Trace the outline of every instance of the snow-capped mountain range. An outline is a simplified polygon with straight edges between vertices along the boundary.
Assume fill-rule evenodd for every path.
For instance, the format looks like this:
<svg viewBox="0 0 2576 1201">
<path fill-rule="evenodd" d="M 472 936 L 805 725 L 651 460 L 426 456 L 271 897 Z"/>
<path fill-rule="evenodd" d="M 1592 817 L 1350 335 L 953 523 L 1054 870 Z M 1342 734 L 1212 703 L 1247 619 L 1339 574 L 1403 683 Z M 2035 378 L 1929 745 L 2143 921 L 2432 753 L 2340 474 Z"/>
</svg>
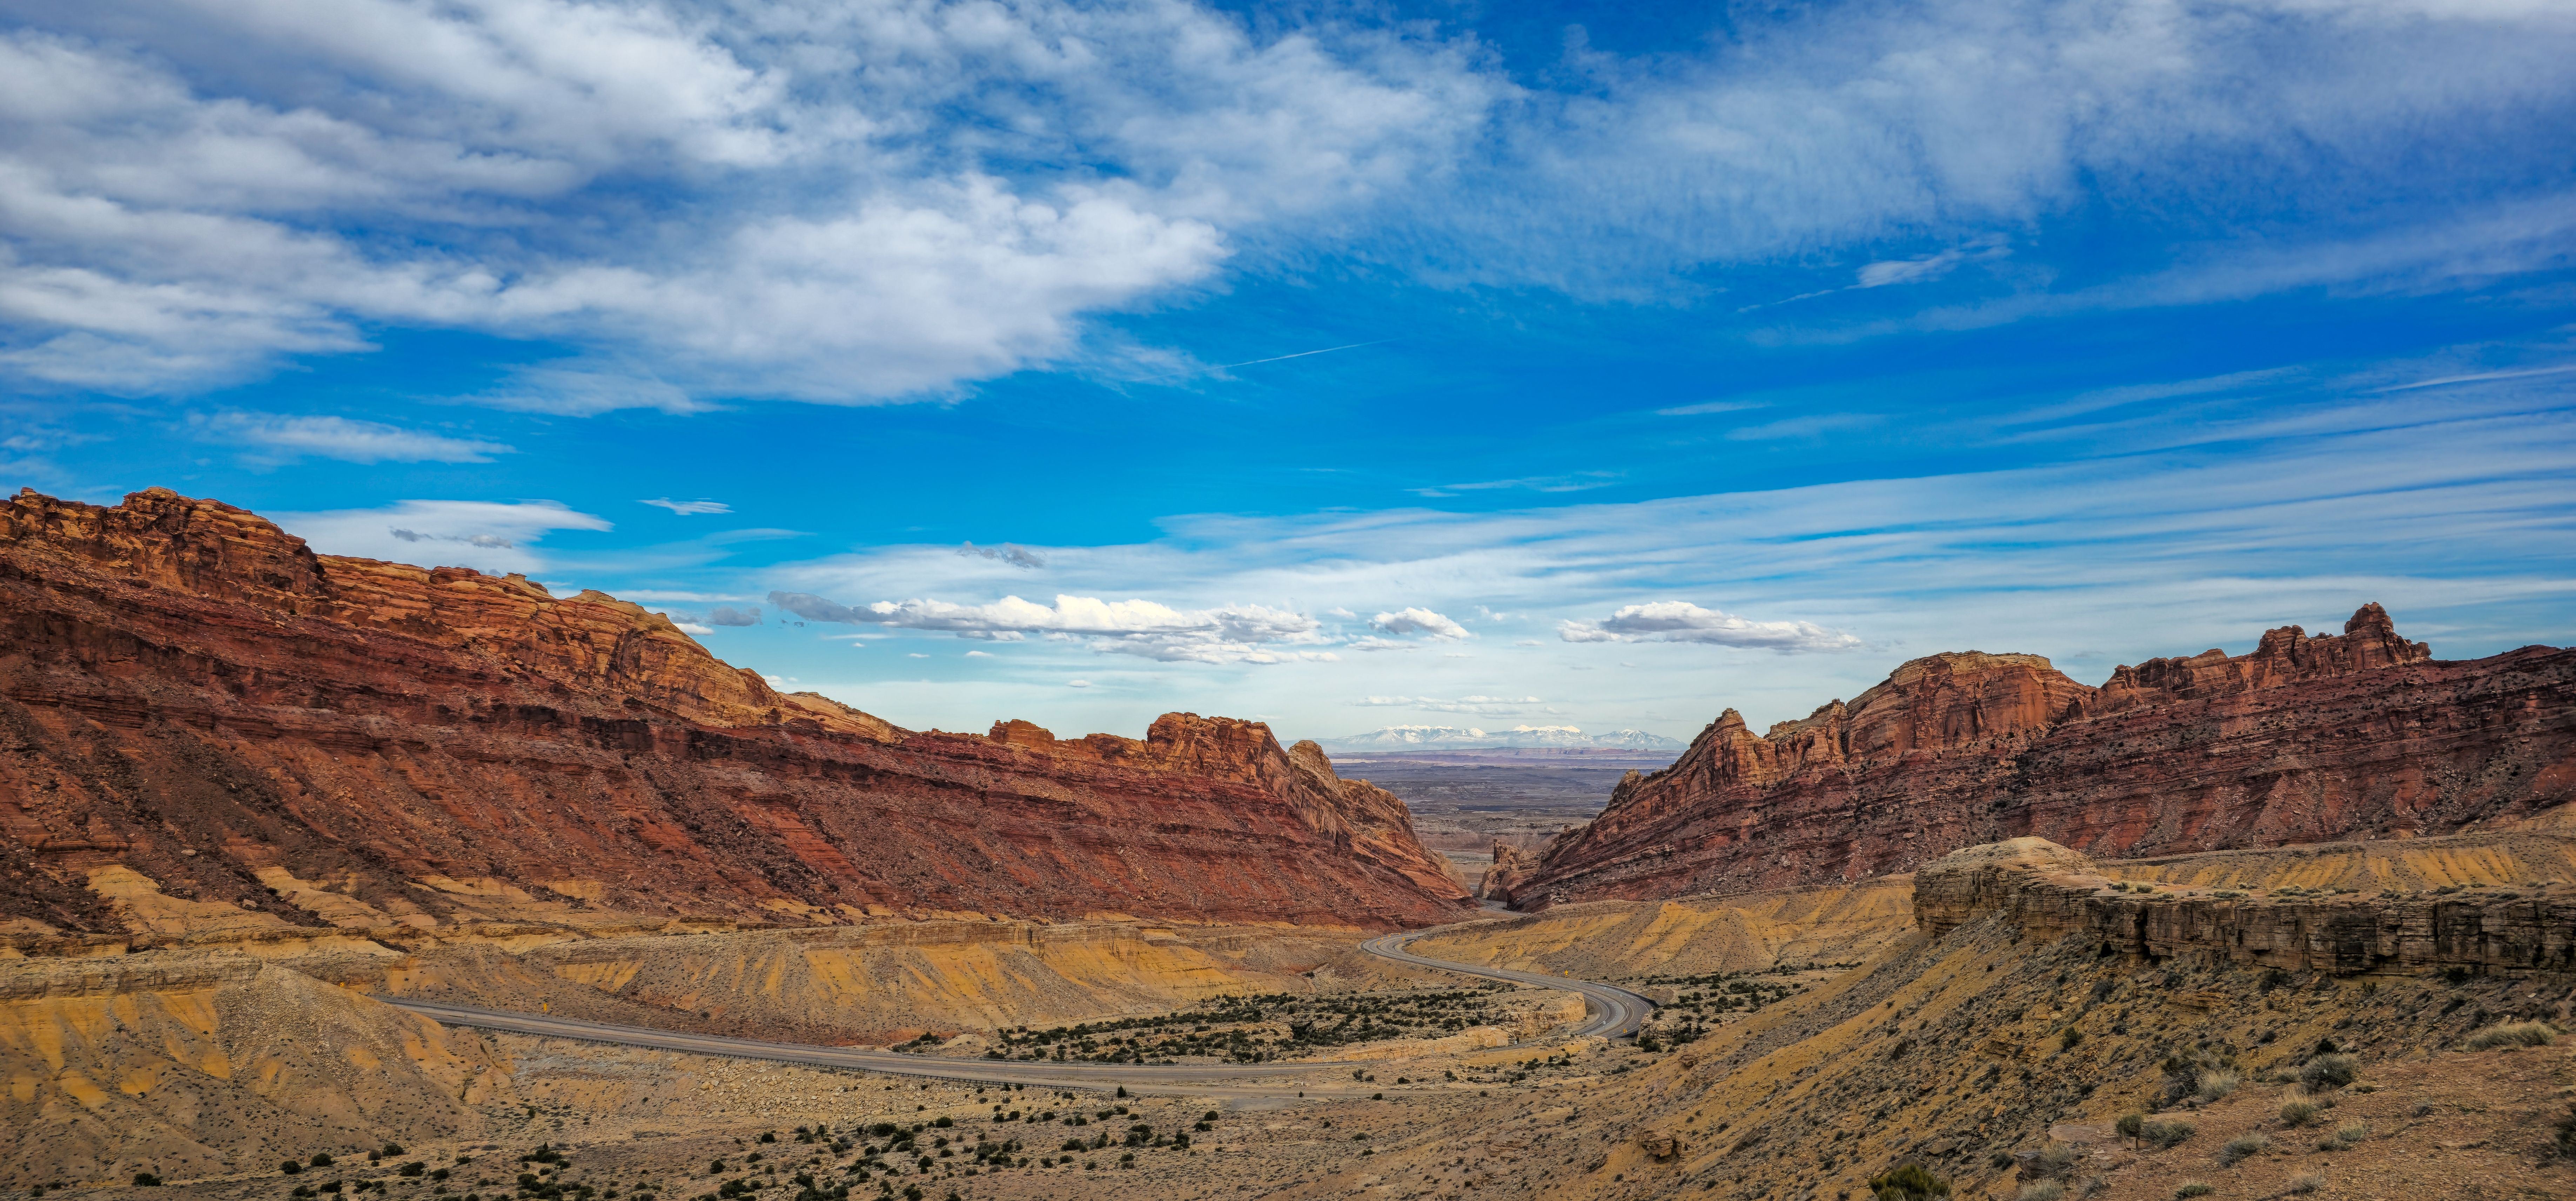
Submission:
<svg viewBox="0 0 2576 1201">
<path fill-rule="evenodd" d="M 1612 749 L 1645 752 L 1677 752 L 1687 745 L 1682 741 L 1633 729 L 1622 729 L 1600 734 L 1586 734 L 1576 726 L 1517 726 L 1508 730 L 1491 731 L 1472 727 L 1396 725 L 1342 737 L 1319 740 L 1328 753 L 1359 753 L 1410 750 L 1521 749 L 1562 748 Z"/>
</svg>

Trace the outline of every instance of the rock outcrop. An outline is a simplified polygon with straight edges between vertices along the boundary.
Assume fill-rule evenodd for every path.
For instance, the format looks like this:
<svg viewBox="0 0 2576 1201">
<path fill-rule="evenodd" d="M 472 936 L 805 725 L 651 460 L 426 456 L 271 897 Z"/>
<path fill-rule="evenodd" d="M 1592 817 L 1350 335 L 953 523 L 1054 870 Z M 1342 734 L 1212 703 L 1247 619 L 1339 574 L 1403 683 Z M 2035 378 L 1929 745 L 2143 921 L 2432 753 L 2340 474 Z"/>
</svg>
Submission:
<svg viewBox="0 0 2576 1201">
<path fill-rule="evenodd" d="M 901 913 L 1079 918 L 1087 914 L 1378 927 L 1437 922 L 1472 904 L 1440 860 L 1415 843 L 1402 802 L 1365 782 L 1340 780 L 1312 743 L 1283 749 L 1262 723 L 1170 713 L 1140 740 L 1099 734 L 1063 741 L 1028 723 L 1002 722 L 986 735 L 912 732 L 812 693 L 788 694 L 716 659 L 663 616 L 593 591 L 561 599 L 523 578 L 320 555 L 250 512 L 153 488 L 109 509 L 24 493 L 0 505 L 0 907 L 0 923 L 37 933 L 426 925 L 492 918 L 630 924 L 641 918 L 809 924 Z"/>
<path fill-rule="evenodd" d="M 2336 636 L 2310 637 L 2296 625 L 2272 630 L 2244 657 L 2216 651 L 2118 668 L 2100 689 L 2072 681 L 2040 656 L 1950 652 L 1911 661 L 1867 692 L 1756 736 L 1730 708 L 1668 770 L 1626 778 L 1597 822 L 1550 845 L 1537 865 L 1510 873 L 1499 895 L 1521 909 L 1583 899 L 1660 897 L 1847 881 L 1909 870 L 1960 847 L 2034 835 L 2105 859 L 2362 837 L 2416 837 L 2524 817 L 2576 799 L 2576 651 L 2534 646 L 2477 661 L 2436 662 L 2425 644 L 2400 638 L 2385 610 L 2365 604 Z"/>
<path fill-rule="evenodd" d="M 2136 891 L 2099 873 L 2087 858 L 2038 838 L 1956 851 L 1914 873 L 1916 926 L 1936 939 L 1983 916 L 1999 915 L 2027 936 L 2049 941 L 2077 934 L 2135 962 L 2154 962 L 2195 950 L 2247 965 L 2339 975 L 2455 968 L 2478 971 L 2576 970 L 2576 889 L 2555 886 L 2431 895 L 2257 895 L 2230 889 Z"/>
</svg>

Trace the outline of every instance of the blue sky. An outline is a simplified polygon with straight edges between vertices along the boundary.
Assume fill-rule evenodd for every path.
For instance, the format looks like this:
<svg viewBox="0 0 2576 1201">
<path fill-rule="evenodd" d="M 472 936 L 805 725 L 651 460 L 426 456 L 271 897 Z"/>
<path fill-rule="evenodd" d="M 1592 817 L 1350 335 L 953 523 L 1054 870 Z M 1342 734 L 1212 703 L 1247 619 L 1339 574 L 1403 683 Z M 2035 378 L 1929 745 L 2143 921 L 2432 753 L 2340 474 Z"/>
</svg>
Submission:
<svg viewBox="0 0 2576 1201">
<path fill-rule="evenodd" d="M 1798 7 L 856 3 L 693 4 L 379 0 L 0 4 L 0 483 L 102 502 L 156 483 L 266 512 L 325 551 L 512 571 L 664 607 L 723 657 L 913 726 L 976 729 L 1000 717 L 1131 734 L 1166 709 L 1265 717 L 1291 738 L 1409 723 L 1634 727 L 1685 738 L 1729 704 L 1767 723 L 1858 692 L 1906 657 L 1963 648 L 2044 653 L 2088 683 L 2145 656 L 2248 647 L 2267 625 L 2326 631 L 2371 599 L 2447 658 L 2575 640 L 2576 8 L 2534 0 L 1828 4 Z"/>
</svg>

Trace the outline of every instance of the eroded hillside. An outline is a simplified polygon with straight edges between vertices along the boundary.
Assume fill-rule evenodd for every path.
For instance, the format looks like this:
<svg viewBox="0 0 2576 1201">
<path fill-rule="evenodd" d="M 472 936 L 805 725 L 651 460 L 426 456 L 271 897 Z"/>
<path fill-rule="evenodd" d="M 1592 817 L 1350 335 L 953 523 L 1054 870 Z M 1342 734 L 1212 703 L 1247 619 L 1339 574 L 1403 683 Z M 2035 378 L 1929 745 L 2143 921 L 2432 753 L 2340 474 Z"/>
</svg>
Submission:
<svg viewBox="0 0 2576 1201">
<path fill-rule="evenodd" d="M 991 914 L 1070 921 L 1092 914 L 1377 928 L 1442 921 L 1471 904 L 1445 862 L 1416 842 L 1401 801 L 1363 782 L 1341 780 L 1311 743 L 1283 749 L 1260 723 L 1167 714 L 1140 740 L 1100 734 L 1065 741 L 1024 722 L 999 723 L 989 735 L 915 733 L 813 694 L 786 694 L 717 660 L 664 617 L 596 592 L 560 599 L 524 579 L 319 555 L 254 514 L 154 488 L 106 509 L 23 492 L 0 509 L 0 903 L 22 929 L 179 934 L 229 928 L 444 926 L 499 919 L 630 926 L 646 920 L 829 924 L 886 915 Z"/>
<path fill-rule="evenodd" d="M 1484 891 L 1526 909 L 1579 900 L 1660 897 L 1851 881 L 1907 871 L 1959 847 L 2035 835 L 2102 858 L 2137 858 L 2231 848 L 2437 835 L 2529 817 L 2576 799 L 2576 652 L 2535 646 L 2478 661 L 2437 661 L 2375 605 L 2363 606 L 2336 636 L 2310 637 L 2296 625 L 2267 632 L 2254 652 L 2232 657 L 2218 651 L 2121 667 L 2098 689 L 2072 681 L 2039 656 L 1956 652 L 1910 661 L 1869 691 L 1757 735 L 1730 709 L 1669 769 L 1625 780 L 1598 821 L 1487 877 Z"/>
</svg>

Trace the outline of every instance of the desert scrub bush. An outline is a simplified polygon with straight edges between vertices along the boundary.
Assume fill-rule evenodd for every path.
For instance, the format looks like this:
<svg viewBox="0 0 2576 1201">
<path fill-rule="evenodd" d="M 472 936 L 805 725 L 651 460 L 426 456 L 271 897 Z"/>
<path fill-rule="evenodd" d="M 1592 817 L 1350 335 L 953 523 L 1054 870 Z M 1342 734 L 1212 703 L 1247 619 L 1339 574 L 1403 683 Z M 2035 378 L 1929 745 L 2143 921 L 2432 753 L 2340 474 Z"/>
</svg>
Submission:
<svg viewBox="0 0 2576 1201">
<path fill-rule="evenodd" d="M 2024 1176 L 2041 1179 L 2052 1179 L 2063 1176 L 2075 1163 L 2077 1156 L 2076 1148 L 2065 1144 L 2052 1142 L 2044 1145 L 2031 1156 L 2031 1161 L 2024 1169 Z"/>
<path fill-rule="evenodd" d="M 2294 1098 L 2284 1103 L 2279 1112 L 2279 1118 L 2286 1127 L 2295 1128 L 2307 1126 L 2315 1120 L 2320 1108 L 2317 1105 L 2302 1098 Z"/>
<path fill-rule="evenodd" d="M 2311 1092 L 2326 1091 L 2350 1085 L 2357 1074 L 2357 1064 L 2351 1056 L 2339 1053 L 2317 1055 L 2303 1067 L 2300 1074 L 2301 1083 Z"/>
<path fill-rule="evenodd" d="M 2217 1158 L 2222 1166 L 2232 1166 L 2269 1148 L 2271 1140 L 2261 1133 L 2249 1133 L 2232 1139 L 2223 1146 Z"/>
<path fill-rule="evenodd" d="M 2286 1191 L 2293 1194 L 2307 1194 L 2316 1192 L 2324 1186 L 2326 1179 L 2319 1173 L 2305 1173 L 2294 1177 L 2288 1184 Z"/>
<path fill-rule="evenodd" d="M 2142 1112 L 2133 1111 L 2122 1115 L 2115 1122 L 2115 1130 L 2120 1136 L 2134 1140 L 2141 1138 L 2141 1129 L 2146 1117 Z"/>
<path fill-rule="evenodd" d="M 2193 1198 L 2211 1194 L 2214 1190 L 2211 1185 L 2197 1181 L 2186 1181 L 2176 1188 L 2174 1195 L 2177 1199 Z"/>
<path fill-rule="evenodd" d="M 2465 1042 L 2469 1050 L 2485 1050 L 2501 1047 L 2532 1047 L 2550 1045 L 2561 1033 L 2542 1021 L 2497 1024 L 2472 1034 Z"/>
<path fill-rule="evenodd" d="M 2055 1180 L 2044 1180 L 2025 1185 L 2018 1192 L 2017 1201 L 2060 1201 L 2066 1191 L 2063 1184 Z"/>
<path fill-rule="evenodd" d="M 2111 1184 L 2106 1175 L 2094 1175 L 2086 1180 L 2079 1191 L 2079 1198 L 2088 1198 L 2108 1190 Z"/>
<path fill-rule="evenodd" d="M 2346 1124 L 2338 1128 L 2328 1142 L 2336 1149 L 2347 1148 L 2366 1140 L 2370 1132 L 2370 1127 L 2365 1121 Z"/>
<path fill-rule="evenodd" d="M 2160 1148 L 2170 1148 L 2190 1139 L 2196 1132 L 2196 1127 L 2190 1123 L 2176 1120 L 2159 1119 L 2142 1122 L 2138 1135 L 2142 1141 L 2153 1144 Z"/>
<path fill-rule="evenodd" d="M 1869 1180 L 1868 1184 L 1876 1201 L 1929 1201 L 1950 1196 L 1950 1183 L 1944 1178 L 1934 1175 L 1919 1164 L 1904 1164 Z"/>
<path fill-rule="evenodd" d="M 2060 1032 L 2061 1051 L 2070 1051 L 2081 1044 L 2084 1040 L 2085 1036 L 2083 1031 L 2073 1026 L 2068 1026 Z"/>
<path fill-rule="evenodd" d="M 2234 1070 L 2223 1068 L 2205 1069 L 2199 1073 L 2196 1094 L 2204 1102 L 2214 1102 L 2231 1094 L 2239 1087 L 2240 1077 Z"/>
</svg>

